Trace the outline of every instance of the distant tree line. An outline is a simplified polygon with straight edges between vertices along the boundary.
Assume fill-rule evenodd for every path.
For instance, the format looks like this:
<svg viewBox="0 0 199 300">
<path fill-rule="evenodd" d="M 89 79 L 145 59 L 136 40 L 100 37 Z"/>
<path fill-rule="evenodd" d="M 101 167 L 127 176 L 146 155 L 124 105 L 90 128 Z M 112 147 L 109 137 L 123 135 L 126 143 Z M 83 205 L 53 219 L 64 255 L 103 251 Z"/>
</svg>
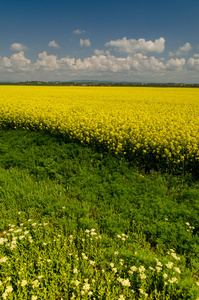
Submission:
<svg viewBox="0 0 199 300">
<path fill-rule="evenodd" d="M 0 82 L 0 85 L 20 85 L 41 86 L 113 86 L 118 87 L 122 86 L 133 87 L 199 87 L 199 84 L 179 83 L 150 83 L 130 82 L 122 82 L 94 81 L 88 81 L 85 80 L 81 81 L 69 81 L 65 82 L 61 81 L 35 81 L 15 82 Z"/>
</svg>

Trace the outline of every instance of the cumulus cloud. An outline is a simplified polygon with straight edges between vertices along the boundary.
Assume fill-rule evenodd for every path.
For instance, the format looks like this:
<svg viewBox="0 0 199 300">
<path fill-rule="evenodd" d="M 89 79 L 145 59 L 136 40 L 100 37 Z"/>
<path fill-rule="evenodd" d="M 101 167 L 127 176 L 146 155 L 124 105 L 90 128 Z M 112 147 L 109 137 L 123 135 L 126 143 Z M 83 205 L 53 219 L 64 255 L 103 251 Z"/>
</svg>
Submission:
<svg viewBox="0 0 199 300">
<path fill-rule="evenodd" d="M 99 55 L 109 55 L 110 53 L 110 51 L 106 50 L 107 51 L 96 49 L 94 50 L 94 54 L 98 56 Z"/>
<path fill-rule="evenodd" d="M 199 58 L 199 54 L 197 53 L 192 56 L 197 58 L 198 56 Z"/>
<path fill-rule="evenodd" d="M 195 59 L 191 57 L 187 62 L 187 67 L 190 71 L 191 70 L 199 71 L 199 59 Z"/>
<path fill-rule="evenodd" d="M 51 40 L 48 44 L 49 47 L 57 48 L 61 48 L 60 47 L 55 41 L 54 39 L 52 42 Z"/>
<path fill-rule="evenodd" d="M 153 80 L 160 81 L 160 78 L 167 78 L 167 80 L 182 78 L 183 74 L 190 74 L 191 70 L 195 72 L 199 70 L 199 59 L 192 57 L 186 62 L 184 58 L 171 58 L 166 61 L 161 58 L 157 58 L 153 56 L 146 55 L 140 52 L 127 54 L 126 57 L 118 57 L 106 51 L 95 49 L 94 51 L 94 55 L 82 59 L 78 59 L 67 57 L 58 58 L 57 55 L 48 55 L 46 51 L 39 53 L 36 61 L 34 62 L 24 56 L 24 50 L 13 54 L 10 58 L 6 57 L 0 58 L 0 71 L 3 77 L 6 72 L 10 74 L 22 74 L 26 74 L 23 79 L 30 78 L 41 78 L 40 75 L 45 80 L 51 76 L 51 80 L 59 79 L 60 80 L 64 80 L 82 76 L 96 78 L 116 78 L 119 80 L 140 80 L 144 79 L 149 81 Z"/>
<path fill-rule="evenodd" d="M 24 45 L 20 43 L 14 43 L 10 46 L 10 50 L 15 51 L 24 51 L 29 50 L 27 49 L 29 48 Z"/>
<path fill-rule="evenodd" d="M 176 52 L 173 52 L 169 51 L 169 55 L 172 56 L 180 56 L 188 54 L 188 52 L 192 49 L 192 45 L 191 47 L 190 43 L 186 42 L 188 43 L 186 43 L 182 46 L 180 46 Z"/>
<path fill-rule="evenodd" d="M 81 34 L 85 33 L 85 30 L 77 29 L 73 31 L 73 33 L 79 35 L 77 34 Z"/>
<path fill-rule="evenodd" d="M 142 39 L 135 40 L 137 39 L 127 39 L 125 36 L 124 38 L 116 40 L 112 40 L 106 43 L 105 46 L 108 47 L 114 47 L 115 50 L 121 53 L 126 53 L 131 54 L 139 52 L 143 54 L 154 53 L 161 53 L 164 51 L 165 45 L 165 39 L 162 37 L 161 37 L 153 42 L 151 40 L 147 41 L 146 40 L 141 38 Z"/>
<path fill-rule="evenodd" d="M 185 59 L 183 58 L 179 59 L 175 59 L 171 58 L 173 59 L 168 60 L 166 64 L 166 68 L 169 70 L 182 70 L 183 65 L 185 64 Z"/>
<path fill-rule="evenodd" d="M 9 70 L 16 71 L 26 71 L 30 70 L 31 62 L 32 61 L 28 59 L 24 56 L 24 52 L 22 51 L 21 51 L 18 53 L 13 54 L 10 58 L 4 57 L 2 59 L 0 63 L 2 69 L 3 68 L 9 68 Z"/>
<path fill-rule="evenodd" d="M 103 55 L 104 54 L 104 50 L 101 50 L 95 49 L 94 52 L 95 55 Z"/>
<path fill-rule="evenodd" d="M 58 69 L 57 56 L 55 55 L 48 55 L 46 51 L 41 52 L 43 53 L 38 54 L 39 59 L 37 61 L 34 65 L 35 68 L 40 70 L 41 69 L 46 71 L 49 70 L 54 70 Z"/>
<path fill-rule="evenodd" d="M 80 40 L 80 46 L 82 46 L 89 47 L 91 44 L 89 39 L 83 39 L 85 40 L 81 39 Z"/>
</svg>

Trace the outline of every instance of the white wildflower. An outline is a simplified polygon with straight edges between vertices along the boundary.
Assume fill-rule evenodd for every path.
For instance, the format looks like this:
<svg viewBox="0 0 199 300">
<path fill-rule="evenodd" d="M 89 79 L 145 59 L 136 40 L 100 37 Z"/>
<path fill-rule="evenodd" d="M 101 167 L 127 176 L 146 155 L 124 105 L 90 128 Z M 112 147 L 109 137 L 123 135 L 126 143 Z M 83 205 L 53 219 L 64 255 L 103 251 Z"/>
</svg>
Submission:
<svg viewBox="0 0 199 300">
<path fill-rule="evenodd" d="M 78 286 L 80 283 L 80 281 L 76 280 L 71 282 L 76 286 Z"/>
<path fill-rule="evenodd" d="M 73 271 L 74 274 L 77 274 L 78 273 L 78 269 L 76 268 L 74 268 Z"/>
<path fill-rule="evenodd" d="M 140 278 L 142 279 L 146 279 L 146 275 L 144 273 L 140 273 Z"/>
<path fill-rule="evenodd" d="M 89 260 L 90 264 L 94 266 L 95 265 L 95 261 L 91 260 L 90 261 Z"/>
<path fill-rule="evenodd" d="M 169 280 L 168 280 L 171 284 L 176 283 L 178 283 L 178 281 L 176 277 L 173 278 Z"/>
<path fill-rule="evenodd" d="M 117 268 L 115 267 L 111 269 L 113 270 L 112 271 L 116 273 L 117 273 Z"/>
<path fill-rule="evenodd" d="M 92 290 L 91 292 L 90 290 L 88 293 L 88 296 L 92 296 L 93 294 Z"/>
<path fill-rule="evenodd" d="M 2 263 L 6 262 L 8 258 L 5 256 L 6 257 L 2 257 L 0 260 L 0 263 Z"/>
<path fill-rule="evenodd" d="M 110 263 L 110 267 L 113 268 L 114 268 L 114 263 Z"/>
<path fill-rule="evenodd" d="M 173 262 L 168 262 L 166 265 L 167 268 L 171 269 L 173 266 Z"/>
<path fill-rule="evenodd" d="M 32 284 L 33 288 L 35 288 L 39 287 L 40 283 L 38 280 L 39 279 L 37 279 L 33 281 Z"/>
<path fill-rule="evenodd" d="M 86 291 L 88 291 L 90 288 L 90 284 L 86 283 L 83 285 L 83 290 Z"/>
<path fill-rule="evenodd" d="M 125 279 L 118 277 L 117 280 L 123 285 L 121 286 L 130 287 L 131 285 L 129 279 Z"/>
<path fill-rule="evenodd" d="M 140 266 L 139 269 L 139 271 L 140 273 L 145 272 L 145 267 L 144 266 Z"/>
<path fill-rule="evenodd" d="M 26 285 L 27 285 L 28 282 L 26 280 L 22 280 L 21 285 L 22 287 Z"/>
<path fill-rule="evenodd" d="M 137 267 L 135 266 L 133 266 L 129 268 L 134 272 L 137 271 Z"/>
<path fill-rule="evenodd" d="M 174 268 L 176 272 L 180 274 L 181 272 L 180 268 L 176 267 Z"/>
</svg>

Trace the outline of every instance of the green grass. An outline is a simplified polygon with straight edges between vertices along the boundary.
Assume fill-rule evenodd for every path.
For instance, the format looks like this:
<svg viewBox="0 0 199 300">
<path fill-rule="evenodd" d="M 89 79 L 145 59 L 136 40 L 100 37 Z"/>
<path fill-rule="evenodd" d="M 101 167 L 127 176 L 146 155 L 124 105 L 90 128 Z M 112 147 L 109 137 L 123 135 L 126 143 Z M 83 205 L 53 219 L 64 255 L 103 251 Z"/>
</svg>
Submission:
<svg viewBox="0 0 199 300">
<path fill-rule="evenodd" d="M 149 299 L 197 299 L 199 292 L 197 284 L 199 280 L 199 182 L 190 175 L 175 176 L 151 171 L 148 175 L 132 166 L 129 162 L 75 143 L 66 143 L 60 138 L 52 137 L 41 132 L 30 132 L 23 130 L 9 130 L 0 132 L 0 231 L 4 239 L 13 227 L 25 231 L 30 230 L 31 234 L 21 240 L 16 236 L 19 246 L 10 251 L 13 237 L 8 235 L 7 241 L 0 245 L 0 259 L 6 256 L 9 263 L 0 263 L 0 292 L 9 299 L 31 299 L 34 295 L 38 299 L 91 299 L 145 299 L 147 294 Z M 145 266 L 146 279 L 140 279 L 143 272 L 131 272 L 131 266 Z M 43 278 L 37 289 L 33 287 L 32 282 L 42 273 Z M 172 271 L 166 266 L 171 260 L 175 267 L 180 269 L 182 273 Z M 35 264 L 40 256 L 43 262 L 50 259 L 53 264 Z M 91 229 L 95 230 L 100 239 L 92 240 Z M 125 285 L 121 278 L 128 278 L 131 283 L 131 288 Z M 12 287 L 13 292 L 5 292 L 9 282 Z M 90 287 L 88 291 L 84 285 L 88 280 Z M 156 269 L 159 261 L 162 265 L 160 271 Z M 25 279 L 28 283 L 22 288 L 21 283 Z M 173 278 L 178 278 L 176 283 L 168 282 Z M 77 286 L 72 283 L 76 280 L 82 282 Z M 82 253 L 86 253 L 88 260 L 82 258 Z M 71 234 L 74 238 L 72 242 L 67 239 Z M 166 272 L 170 279 L 166 280 L 163 276 Z M 32 264 L 30 268 L 25 267 L 28 261 Z M 112 269 L 117 266 L 116 274 Z M 94 267 L 89 261 L 95 261 Z M 78 274 L 72 271 L 77 268 Z M 34 242 L 28 243 L 31 238 Z M 114 262 L 114 267 L 109 266 Z M 46 222 L 49 226 L 43 226 Z"/>
</svg>

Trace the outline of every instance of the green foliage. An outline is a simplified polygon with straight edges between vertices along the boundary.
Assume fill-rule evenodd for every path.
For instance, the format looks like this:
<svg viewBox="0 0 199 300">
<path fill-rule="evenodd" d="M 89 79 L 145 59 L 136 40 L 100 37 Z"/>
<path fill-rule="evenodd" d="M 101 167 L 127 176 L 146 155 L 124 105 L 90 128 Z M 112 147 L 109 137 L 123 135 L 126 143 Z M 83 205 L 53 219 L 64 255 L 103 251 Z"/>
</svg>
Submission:
<svg viewBox="0 0 199 300">
<path fill-rule="evenodd" d="M 67 299 L 81 292 L 77 287 L 72 288 L 72 277 L 66 279 L 67 287 L 62 284 L 60 273 L 54 270 L 63 260 L 62 254 L 63 246 L 69 257 L 70 251 L 79 257 L 87 251 L 91 260 L 97 261 L 97 268 L 80 266 L 82 288 L 84 279 L 94 276 L 98 283 L 99 289 L 92 285 L 93 297 L 97 299 L 110 299 L 104 293 L 112 293 L 112 299 L 120 299 L 119 295 L 124 295 L 125 299 L 144 299 L 145 295 L 140 293 L 139 289 L 148 294 L 149 299 L 196 299 L 198 289 L 195 282 L 199 281 L 198 273 L 199 269 L 199 239 L 198 235 L 199 223 L 199 185 L 190 175 L 181 177 L 153 172 L 147 174 L 140 172 L 123 159 L 120 160 L 107 154 L 103 154 L 79 144 L 71 143 L 64 143 L 62 139 L 51 137 L 41 132 L 28 132 L 24 130 L 0 131 L 0 230 L 4 239 L 11 228 L 8 224 L 13 224 L 19 229 L 25 227 L 34 229 L 31 223 L 36 221 L 38 232 L 31 231 L 34 243 L 23 242 L 20 255 L 28 256 L 32 264 L 31 271 L 26 268 L 23 274 L 28 275 L 24 279 L 18 275 L 12 281 L 18 294 L 17 299 L 31 299 L 34 289 L 30 288 L 32 283 L 39 275 L 35 261 L 39 256 L 54 257 L 53 267 L 48 265 L 42 270 L 46 275 L 42 287 L 37 294 L 39 300 L 42 292 L 47 294 L 41 299 Z M 3 271 L 2 283 L 15 269 L 18 273 L 20 268 L 14 265 L 19 253 L 6 248 L 0 248 L 0 258 L 8 255 L 11 267 Z M 170 281 L 177 276 L 178 283 L 170 283 L 169 287 L 164 286 L 164 274 L 167 269 L 166 264 L 171 260 L 182 272 L 175 275 L 169 270 Z M 127 272 L 132 265 L 146 267 L 147 281 L 141 287 L 140 278 Z M 95 229 L 101 236 L 100 243 L 95 244 L 90 248 L 91 244 L 82 244 L 82 238 L 86 240 L 86 230 Z M 128 289 L 118 282 L 118 278 L 129 278 L 134 294 L 128 294 Z M 64 245 L 63 241 L 71 235 L 75 236 L 72 251 L 69 244 Z M 23 290 L 18 282 L 28 279 L 29 285 Z M 156 270 L 157 265 L 157 258 L 163 266 L 160 274 Z M 59 234 L 62 241 L 60 245 L 55 247 L 53 239 L 58 239 Z M 75 260 L 71 259 L 70 264 L 65 262 L 65 266 L 71 270 Z M 117 275 L 110 267 L 110 263 L 114 263 L 115 267 L 119 270 Z M 106 270 L 105 275 L 96 274 L 96 270 Z M 49 223 L 48 229 L 37 226 L 44 223 Z M 51 244 L 47 248 L 42 246 L 42 242 Z M 92 248 L 96 250 L 95 255 L 89 252 Z M 79 296 L 87 300 L 88 294 Z M 125 262 L 124 267 L 120 264 L 122 258 Z M 52 291 L 47 288 L 48 284 L 52 285 Z M 6 281 L 1 290 L 5 292 Z M 119 253 L 118 257 L 114 256 L 115 251 Z M 55 255 L 55 249 L 61 256 Z M 51 294 L 53 290 L 59 293 Z M 29 224 L 28 219 L 34 220 Z"/>
</svg>

